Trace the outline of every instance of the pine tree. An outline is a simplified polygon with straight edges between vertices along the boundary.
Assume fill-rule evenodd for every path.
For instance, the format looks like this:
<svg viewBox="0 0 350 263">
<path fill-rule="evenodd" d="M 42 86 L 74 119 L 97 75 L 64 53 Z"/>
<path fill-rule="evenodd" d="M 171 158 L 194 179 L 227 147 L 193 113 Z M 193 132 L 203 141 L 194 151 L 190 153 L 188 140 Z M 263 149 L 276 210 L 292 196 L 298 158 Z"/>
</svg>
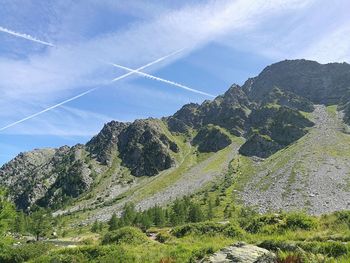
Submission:
<svg viewBox="0 0 350 263">
<path fill-rule="evenodd" d="M 164 226 L 166 221 L 164 212 L 162 208 L 158 206 L 155 206 L 154 209 L 154 224 L 159 227 Z"/>
<path fill-rule="evenodd" d="M 132 203 L 126 203 L 125 205 L 122 213 L 122 217 L 123 225 L 128 226 L 132 225 L 137 222 L 135 222 L 135 221 L 137 214 L 136 210 L 135 209 L 135 205 Z"/>
<path fill-rule="evenodd" d="M 231 218 L 232 216 L 232 210 L 229 204 L 227 204 L 224 210 L 224 217 L 227 218 Z"/>
<path fill-rule="evenodd" d="M 208 211 L 207 216 L 208 220 L 214 219 L 212 218 L 214 217 L 213 206 L 212 199 L 210 198 L 209 197 L 208 204 Z"/>
<path fill-rule="evenodd" d="M 199 205 L 194 203 L 190 205 L 189 213 L 188 218 L 188 220 L 191 222 L 198 222 L 203 221 L 204 218 L 203 215 L 202 211 Z"/>
<path fill-rule="evenodd" d="M 215 206 L 219 206 L 220 205 L 220 201 L 221 201 L 219 196 L 217 196 L 215 202 Z"/>
<path fill-rule="evenodd" d="M 51 213 L 41 208 L 34 212 L 30 215 L 30 224 L 29 231 L 36 236 L 36 240 L 38 241 L 40 237 L 46 236 L 52 229 L 52 220 Z"/>
<path fill-rule="evenodd" d="M 4 189 L 0 189 L 0 236 L 3 232 L 4 234 L 9 228 L 15 218 L 15 212 L 13 204 L 11 204 L 8 200 L 7 194 Z"/>
<path fill-rule="evenodd" d="M 19 211 L 16 216 L 14 224 L 14 232 L 23 234 L 25 232 L 26 228 L 26 221 L 25 216 L 23 212 Z"/>
<path fill-rule="evenodd" d="M 146 211 L 141 214 L 140 215 L 139 221 L 139 225 L 141 229 L 146 230 L 151 227 L 153 222 L 152 223 L 152 219 L 150 215 L 149 211 Z"/>
<path fill-rule="evenodd" d="M 91 228 L 91 232 L 96 233 L 97 233 L 99 228 L 99 224 L 97 220 L 95 220 Z"/>
<path fill-rule="evenodd" d="M 177 199 L 176 199 L 171 209 L 172 209 L 172 211 L 170 217 L 170 222 L 173 226 L 185 223 L 186 219 L 186 212 L 185 201 Z"/>
<path fill-rule="evenodd" d="M 109 226 L 108 230 L 111 231 L 118 229 L 119 225 L 118 223 L 118 219 L 115 213 L 113 213 L 109 221 L 108 222 L 108 226 Z"/>
<path fill-rule="evenodd" d="M 104 231 L 103 230 L 104 225 L 101 221 L 99 225 L 98 231 L 100 232 Z"/>
</svg>

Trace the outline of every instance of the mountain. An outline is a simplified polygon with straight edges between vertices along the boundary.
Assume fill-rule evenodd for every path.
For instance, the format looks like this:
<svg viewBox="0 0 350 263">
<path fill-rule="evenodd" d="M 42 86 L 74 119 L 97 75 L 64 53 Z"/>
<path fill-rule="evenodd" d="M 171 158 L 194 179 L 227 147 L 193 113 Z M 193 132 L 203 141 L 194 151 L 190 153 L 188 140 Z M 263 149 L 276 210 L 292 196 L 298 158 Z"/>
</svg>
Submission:
<svg viewBox="0 0 350 263">
<path fill-rule="evenodd" d="M 27 210 L 36 205 L 54 209 L 56 214 L 82 212 L 84 220 L 90 221 L 96 219 L 107 220 L 114 211 L 118 212 L 126 202 L 134 202 L 139 209 L 145 209 L 158 204 L 163 205 L 178 197 L 194 193 L 221 182 L 224 177 L 231 176 L 229 200 L 255 207 L 261 211 L 284 209 L 288 210 L 303 209 L 315 214 L 350 208 L 350 176 L 350 138 L 348 134 L 350 121 L 350 65 L 345 63 L 320 64 L 314 61 L 300 60 L 285 60 L 266 67 L 258 76 L 248 79 L 242 87 L 234 84 L 223 94 L 210 101 L 205 101 L 201 104 L 190 103 L 185 105 L 172 116 L 156 119 L 137 120 L 131 123 L 111 122 L 105 124 L 101 131 L 88 142 L 71 147 L 65 146 L 55 149 L 42 149 L 20 154 L 0 169 L 0 185 L 7 187 L 18 208 Z"/>
</svg>

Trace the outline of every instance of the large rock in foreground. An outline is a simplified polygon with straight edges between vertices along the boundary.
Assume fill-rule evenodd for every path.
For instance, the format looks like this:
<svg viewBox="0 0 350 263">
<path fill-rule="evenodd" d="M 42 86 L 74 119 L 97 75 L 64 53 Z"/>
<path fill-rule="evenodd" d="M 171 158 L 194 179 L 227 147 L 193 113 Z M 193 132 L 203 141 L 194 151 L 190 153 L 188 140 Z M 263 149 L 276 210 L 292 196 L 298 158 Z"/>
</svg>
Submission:
<svg viewBox="0 0 350 263">
<path fill-rule="evenodd" d="M 206 259 L 199 262 L 204 263 L 227 263 L 231 262 L 242 263 L 272 263 L 276 262 L 276 255 L 273 253 L 265 249 L 252 245 L 247 244 L 243 242 L 240 242 L 228 247 L 223 249 Z"/>
</svg>

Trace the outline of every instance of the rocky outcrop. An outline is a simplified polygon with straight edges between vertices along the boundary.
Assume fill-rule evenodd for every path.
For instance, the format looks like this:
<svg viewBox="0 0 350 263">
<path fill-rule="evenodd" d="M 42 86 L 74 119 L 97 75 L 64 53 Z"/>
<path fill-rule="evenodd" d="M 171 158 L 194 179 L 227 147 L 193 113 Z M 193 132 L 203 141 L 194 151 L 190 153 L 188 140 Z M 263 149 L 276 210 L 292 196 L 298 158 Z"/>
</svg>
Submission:
<svg viewBox="0 0 350 263">
<path fill-rule="evenodd" d="M 265 135 L 262 135 L 256 132 L 252 135 L 249 138 L 239 149 L 239 153 L 246 156 L 255 156 L 263 158 L 267 158 L 268 157 L 282 148 L 282 146 L 276 142 L 272 140 L 269 136 Z"/>
<path fill-rule="evenodd" d="M 262 106 L 271 105 L 278 105 L 287 107 L 293 109 L 307 112 L 311 112 L 314 110 L 314 106 L 312 102 L 306 98 L 300 96 L 288 91 L 284 91 L 276 87 L 274 87 L 262 101 L 261 104 Z"/>
<path fill-rule="evenodd" d="M 238 242 L 217 252 L 213 255 L 206 259 L 199 261 L 202 263 L 228 263 L 232 262 L 239 263 L 275 263 L 277 258 L 275 254 L 263 248 L 262 248 L 242 242 Z"/>
<path fill-rule="evenodd" d="M 87 149 L 90 153 L 92 157 L 97 159 L 100 163 L 110 165 L 113 159 L 113 155 L 118 149 L 119 134 L 128 126 L 128 123 L 124 123 L 115 121 L 112 121 L 104 125 L 103 129 L 86 144 Z"/>
<path fill-rule="evenodd" d="M 119 137 L 118 147 L 122 164 L 129 168 L 132 174 L 136 176 L 143 176 L 141 175 L 151 176 L 156 174 L 163 170 L 170 168 L 175 162 L 171 155 L 171 152 L 178 152 L 178 146 L 166 136 L 162 130 L 162 128 L 157 120 L 147 119 L 149 120 L 137 120 L 122 131 Z"/>
<path fill-rule="evenodd" d="M 265 158 L 302 137 L 307 133 L 306 128 L 313 126 L 313 123 L 296 110 L 277 105 L 272 106 L 265 106 L 252 111 L 247 124 L 248 133 L 247 134 L 247 140 L 240 149 L 240 153 L 244 155 L 261 157 Z"/>
<path fill-rule="evenodd" d="M 249 79 L 243 86 L 243 89 L 251 100 L 256 101 L 261 101 L 275 86 L 285 91 L 291 92 L 299 96 L 306 98 L 316 104 L 325 104 L 329 105 L 334 104 L 338 104 L 341 98 L 349 88 L 350 78 L 350 65 L 346 63 L 338 63 L 320 64 L 314 61 L 310 61 L 302 59 L 298 60 L 287 60 L 279 62 L 265 68 L 257 77 Z"/>
<path fill-rule="evenodd" d="M 9 192 L 17 207 L 25 210 L 35 204 L 40 204 L 47 207 L 59 207 L 66 200 L 70 198 L 75 197 L 90 188 L 93 181 L 91 176 L 92 172 L 85 162 L 84 145 L 78 145 L 74 147 L 63 146 L 57 149 L 44 149 L 20 154 L 15 158 L 0 169 L 1 184 L 9 188 Z"/>
<path fill-rule="evenodd" d="M 198 129 L 209 124 L 213 124 L 225 128 L 230 132 L 238 136 L 242 135 L 244 128 L 244 124 L 248 116 L 250 103 L 246 95 L 238 85 L 233 85 L 225 94 L 217 97 L 212 101 L 204 101 L 201 105 L 192 103 L 184 106 L 177 112 L 172 117 L 168 118 L 168 125 L 171 131 L 178 132 L 183 130 L 188 127 Z"/>
<path fill-rule="evenodd" d="M 221 128 L 217 126 L 212 125 L 208 125 L 199 130 L 198 134 L 195 136 L 192 142 L 193 145 L 197 145 L 200 152 L 216 152 L 226 147 L 232 143 L 232 142 L 228 134 Z"/>
</svg>

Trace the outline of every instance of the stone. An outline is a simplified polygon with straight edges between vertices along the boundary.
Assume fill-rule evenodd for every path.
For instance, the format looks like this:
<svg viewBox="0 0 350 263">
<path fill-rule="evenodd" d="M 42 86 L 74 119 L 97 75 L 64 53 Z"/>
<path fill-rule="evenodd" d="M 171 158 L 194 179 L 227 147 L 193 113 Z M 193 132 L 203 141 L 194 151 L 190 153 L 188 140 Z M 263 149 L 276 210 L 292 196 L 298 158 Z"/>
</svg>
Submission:
<svg viewBox="0 0 350 263">
<path fill-rule="evenodd" d="M 243 242 L 238 242 L 217 252 L 208 258 L 202 260 L 201 263 L 228 263 L 232 262 L 241 263 L 274 263 L 276 260 L 276 255 L 268 250 L 253 245 L 247 244 Z"/>
</svg>

